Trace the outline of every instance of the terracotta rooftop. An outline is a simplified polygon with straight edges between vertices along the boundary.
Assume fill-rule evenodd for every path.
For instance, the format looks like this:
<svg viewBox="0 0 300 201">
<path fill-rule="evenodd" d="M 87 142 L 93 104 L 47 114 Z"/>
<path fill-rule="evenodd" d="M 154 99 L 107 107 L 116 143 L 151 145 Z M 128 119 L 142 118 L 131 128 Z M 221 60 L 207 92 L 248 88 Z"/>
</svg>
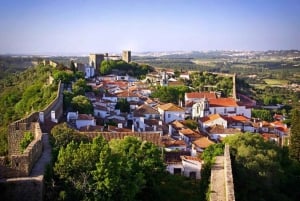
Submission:
<svg viewBox="0 0 300 201">
<path fill-rule="evenodd" d="M 198 139 L 192 142 L 194 143 L 192 144 L 196 145 L 196 146 L 201 148 L 204 149 L 213 144 L 215 144 L 215 142 L 211 140 L 207 137 L 202 137 Z"/>
<path fill-rule="evenodd" d="M 211 114 L 211 115 L 204 117 L 200 118 L 200 121 L 204 123 L 209 123 L 207 122 L 213 121 L 220 118 L 225 119 L 222 115 L 218 114 Z"/>
<path fill-rule="evenodd" d="M 209 102 L 210 107 L 237 107 L 238 105 L 236 101 L 234 100 L 236 99 L 230 98 L 218 98 L 214 99 L 210 99 Z"/>
<path fill-rule="evenodd" d="M 166 103 L 168 104 L 159 105 L 158 108 L 165 111 L 173 111 L 184 112 L 184 109 L 172 103 Z"/>
<path fill-rule="evenodd" d="M 177 129 L 181 129 L 185 127 L 182 122 L 181 122 L 177 120 L 174 121 L 169 124 L 171 124 L 173 128 Z"/>
<path fill-rule="evenodd" d="M 237 128 L 225 128 L 221 125 L 215 125 L 211 127 L 209 127 L 206 129 L 209 133 L 214 134 L 234 134 L 241 133 L 241 130 Z"/>
<path fill-rule="evenodd" d="M 160 140 L 162 140 L 162 144 L 166 147 L 175 147 L 182 146 L 186 147 L 186 143 L 182 140 L 175 140 L 170 137 L 164 137 Z"/>
<path fill-rule="evenodd" d="M 216 99 L 216 94 L 213 92 L 189 92 L 191 93 L 186 93 L 185 96 L 190 99 L 198 99 L 207 98 L 208 100 L 211 99 Z"/>
<path fill-rule="evenodd" d="M 140 106 L 133 112 L 133 114 L 136 118 L 137 117 L 144 116 L 144 114 L 150 114 L 159 115 L 159 112 L 150 106 L 146 104 L 144 104 Z"/>
<path fill-rule="evenodd" d="M 193 138 L 194 139 L 202 137 L 202 135 L 199 135 L 201 134 L 188 128 L 184 129 L 178 130 L 180 131 L 178 132 L 185 136 L 189 138 Z"/>
<path fill-rule="evenodd" d="M 231 116 L 225 117 L 226 120 L 232 122 L 243 122 L 243 123 L 251 121 L 250 120 L 250 119 L 242 115 L 237 115 L 235 116 Z"/>
<path fill-rule="evenodd" d="M 115 95 L 117 95 L 117 97 L 139 97 L 137 95 L 129 91 L 124 91 Z"/>
</svg>

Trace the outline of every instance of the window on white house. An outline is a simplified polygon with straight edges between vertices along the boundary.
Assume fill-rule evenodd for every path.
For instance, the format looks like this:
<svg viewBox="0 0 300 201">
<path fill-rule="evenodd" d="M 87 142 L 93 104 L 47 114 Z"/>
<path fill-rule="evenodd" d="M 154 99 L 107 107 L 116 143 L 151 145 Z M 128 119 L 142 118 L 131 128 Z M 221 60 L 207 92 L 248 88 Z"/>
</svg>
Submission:
<svg viewBox="0 0 300 201">
<path fill-rule="evenodd" d="M 173 172 L 175 173 L 173 174 L 181 175 L 181 168 L 174 168 Z"/>
<path fill-rule="evenodd" d="M 171 114 L 168 114 L 168 118 L 171 118 Z"/>
<path fill-rule="evenodd" d="M 195 179 L 196 179 L 196 172 L 190 172 L 189 175 L 190 178 Z"/>
</svg>

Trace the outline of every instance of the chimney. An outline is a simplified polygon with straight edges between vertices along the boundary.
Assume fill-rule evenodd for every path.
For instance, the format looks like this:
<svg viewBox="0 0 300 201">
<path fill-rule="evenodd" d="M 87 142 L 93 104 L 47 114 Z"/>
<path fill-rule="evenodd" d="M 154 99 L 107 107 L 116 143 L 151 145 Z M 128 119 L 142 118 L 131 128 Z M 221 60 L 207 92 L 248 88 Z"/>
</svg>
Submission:
<svg viewBox="0 0 300 201">
<path fill-rule="evenodd" d="M 169 124 L 169 131 L 168 133 L 171 137 L 172 133 L 172 126 L 173 125 Z"/>
</svg>

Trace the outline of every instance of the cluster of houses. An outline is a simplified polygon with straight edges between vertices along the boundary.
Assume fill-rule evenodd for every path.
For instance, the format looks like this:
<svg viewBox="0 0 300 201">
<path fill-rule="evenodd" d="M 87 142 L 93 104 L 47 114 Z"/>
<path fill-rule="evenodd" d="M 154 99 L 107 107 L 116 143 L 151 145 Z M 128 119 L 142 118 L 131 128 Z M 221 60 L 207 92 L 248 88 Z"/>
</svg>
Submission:
<svg viewBox="0 0 300 201">
<path fill-rule="evenodd" d="M 217 92 L 193 92 L 185 94 L 185 100 L 184 104 L 178 105 L 171 103 L 162 103 L 155 99 L 151 98 L 151 89 L 146 82 L 139 81 L 129 76 L 112 75 L 98 76 L 87 83 L 100 93 L 88 92 L 85 96 L 92 102 L 94 109 L 93 114 L 78 114 L 78 112 L 70 112 L 66 115 L 68 123 L 82 132 L 100 131 L 113 132 L 132 132 L 159 133 L 160 137 L 161 145 L 164 149 L 165 161 L 167 165 L 167 170 L 173 174 L 179 174 L 193 178 L 200 179 L 200 175 L 202 162 L 199 156 L 208 146 L 221 141 L 224 137 L 243 132 L 259 133 L 267 140 L 271 140 L 281 145 L 285 136 L 288 134 L 288 129 L 278 116 L 274 117 L 274 122 L 267 122 L 257 119 L 251 118 L 251 108 L 246 104 L 233 98 L 222 98 Z M 152 82 L 157 82 L 163 86 L 171 82 L 176 82 L 164 72 L 146 76 L 148 80 L 153 78 Z M 119 100 L 126 100 L 130 106 L 130 110 L 123 114 L 116 106 Z M 189 123 L 192 119 L 197 124 L 196 129 L 190 127 Z M 189 79 L 188 74 L 184 73 L 180 76 L 185 79 Z"/>
</svg>

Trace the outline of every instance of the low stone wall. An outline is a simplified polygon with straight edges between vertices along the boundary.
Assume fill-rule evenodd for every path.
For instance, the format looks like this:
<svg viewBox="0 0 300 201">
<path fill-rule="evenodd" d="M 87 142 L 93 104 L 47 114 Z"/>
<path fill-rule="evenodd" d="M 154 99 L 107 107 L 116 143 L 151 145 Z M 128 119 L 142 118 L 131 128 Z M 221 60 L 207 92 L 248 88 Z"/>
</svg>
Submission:
<svg viewBox="0 0 300 201">
<path fill-rule="evenodd" d="M 20 201 L 29 201 L 27 200 L 34 201 L 39 201 L 43 200 L 44 183 L 42 175 L 41 177 L 31 178 L 24 178 L 18 179 L 20 178 L 8 179 L 2 182 L 0 179 L 0 190 L 1 200 Z"/>
<path fill-rule="evenodd" d="M 41 156 L 43 147 L 42 142 L 42 133 L 39 122 L 39 112 L 34 112 L 28 116 L 9 125 L 8 134 L 8 157 L 4 158 L 0 158 L 0 178 L 23 177 L 29 175 L 35 163 L 39 158 Z M 44 112 L 44 117 L 50 117 L 51 111 L 55 111 L 57 119 L 61 118 L 63 114 L 63 84 L 59 83 L 59 85 L 56 98 L 41 112 Z M 34 135 L 34 139 L 23 152 L 22 154 L 20 148 L 20 143 L 24 136 L 24 132 L 30 132 Z"/>
<path fill-rule="evenodd" d="M 44 115 L 45 119 L 50 118 L 51 114 L 51 111 L 55 111 L 56 115 L 56 118 L 59 119 L 62 117 L 63 113 L 63 93 L 64 85 L 60 82 L 59 82 L 57 94 L 56 98 L 44 109 L 40 112 L 44 112 Z"/>
<path fill-rule="evenodd" d="M 226 201 L 235 201 L 234 186 L 232 171 L 232 167 L 231 160 L 230 156 L 229 145 L 226 144 L 225 146 L 224 153 L 224 162 L 225 180 L 225 185 Z"/>
<path fill-rule="evenodd" d="M 34 140 L 30 143 L 24 151 L 23 154 L 13 154 L 7 157 L 3 157 L 3 158 L 0 163 L 0 178 L 7 177 L 5 178 L 18 177 L 24 177 L 29 175 L 33 166 L 35 163 L 39 158 L 42 152 L 42 131 L 41 131 L 39 123 L 31 123 L 31 126 L 29 130 L 22 130 L 23 132 L 28 131 L 32 132 L 35 136 Z M 26 129 L 28 127 L 26 126 L 22 128 Z M 21 132 L 20 129 L 19 132 Z"/>
</svg>

